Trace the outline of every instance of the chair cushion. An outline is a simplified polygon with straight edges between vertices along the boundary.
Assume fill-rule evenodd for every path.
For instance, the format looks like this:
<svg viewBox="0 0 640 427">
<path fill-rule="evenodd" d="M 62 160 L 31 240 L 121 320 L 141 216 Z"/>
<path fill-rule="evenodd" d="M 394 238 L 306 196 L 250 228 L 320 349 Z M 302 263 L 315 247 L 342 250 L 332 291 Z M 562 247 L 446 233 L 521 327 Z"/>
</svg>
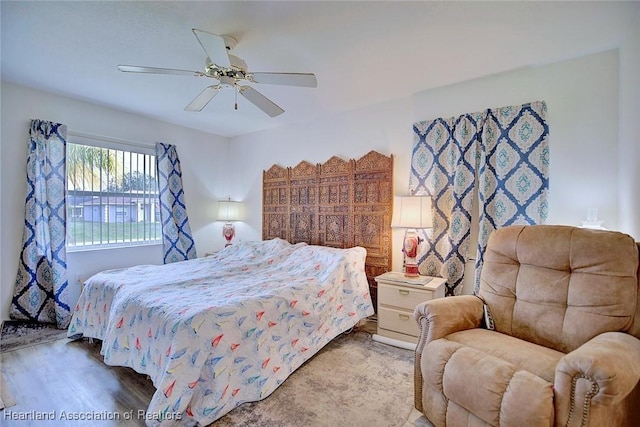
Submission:
<svg viewBox="0 0 640 427">
<path fill-rule="evenodd" d="M 480 294 L 491 309 L 497 331 L 566 353 L 570 352 L 598 334 L 610 331 L 625 332 L 631 329 L 638 299 L 638 248 L 632 237 L 618 232 L 592 230 L 566 226 L 539 225 L 535 226 L 512 226 L 498 229 L 490 235 L 481 276 Z"/>
<path fill-rule="evenodd" d="M 556 367 L 564 353 L 500 333 L 480 328 L 453 333 L 447 336 L 446 339 L 475 349 L 502 359 L 522 370 L 526 370 L 550 383 L 554 382 Z"/>
<path fill-rule="evenodd" d="M 496 356 L 460 343 L 443 338 L 431 342 L 425 347 L 421 363 L 421 368 L 426 386 L 435 390 L 424 389 L 428 395 L 440 394 L 440 399 L 423 399 L 424 410 L 436 424 L 449 423 L 451 417 L 460 418 L 461 408 L 490 425 L 509 425 L 552 426 L 554 413 L 552 384 L 536 375 Z"/>
</svg>

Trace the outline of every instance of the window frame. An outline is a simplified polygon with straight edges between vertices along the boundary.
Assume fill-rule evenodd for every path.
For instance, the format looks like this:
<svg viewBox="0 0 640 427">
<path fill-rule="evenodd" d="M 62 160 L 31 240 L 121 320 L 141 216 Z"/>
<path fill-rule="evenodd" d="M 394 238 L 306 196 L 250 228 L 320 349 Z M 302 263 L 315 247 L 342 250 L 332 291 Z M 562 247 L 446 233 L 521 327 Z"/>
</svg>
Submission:
<svg viewBox="0 0 640 427">
<path fill-rule="evenodd" d="M 66 252 L 77 252 L 121 248 L 141 247 L 161 245 L 163 240 L 161 217 L 153 218 L 159 204 L 159 189 L 149 191 L 145 189 L 141 190 L 116 191 L 96 189 L 76 191 L 102 199 L 97 206 L 92 204 L 88 206 L 84 204 L 79 208 L 77 204 L 72 206 L 69 202 L 70 196 L 74 196 L 69 184 L 69 145 L 81 145 L 116 151 L 118 156 L 123 156 L 123 162 L 127 152 L 137 155 L 148 156 L 148 167 L 141 171 L 138 167 L 135 170 L 155 179 L 157 184 L 157 167 L 155 147 L 144 144 L 104 137 L 85 134 L 78 132 L 68 132 L 66 151 L 65 155 L 67 159 L 65 171 L 66 227 Z M 120 208 L 127 213 L 122 216 L 130 219 L 133 211 L 144 216 L 150 215 L 150 218 L 136 223 L 136 227 L 143 223 L 143 229 L 150 228 L 155 224 L 156 228 L 154 233 L 137 240 L 131 240 L 133 221 L 126 222 L 117 220 L 118 225 L 122 224 L 123 232 L 123 239 L 112 241 L 108 235 L 106 242 L 101 241 L 104 234 L 100 220 L 100 236 L 91 238 L 91 242 L 82 244 L 71 243 L 71 228 L 75 226 L 78 216 L 69 213 L 81 209 L 80 219 L 86 218 L 85 213 L 88 209 L 93 211 L 97 207 L 101 215 L 109 215 L 111 210 L 113 215 L 117 217 L 116 211 Z M 131 207 L 132 199 L 137 194 L 136 208 Z M 116 176 L 120 177 L 125 174 L 124 170 L 120 171 L 116 168 Z M 124 227 L 129 224 L 129 236 L 125 237 Z M 155 199 L 155 208 L 153 203 L 145 205 L 148 198 Z M 102 171 L 99 181 L 102 187 L 103 180 Z M 108 198 L 113 198 L 116 203 L 110 204 Z M 107 197 L 106 204 L 102 204 L 103 197 Z M 141 199 L 143 204 L 142 210 L 138 205 Z M 107 228 L 112 224 L 117 228 L 114 223 L 107 222 Z M 120 196 L 121 204 L 116 202 Z M 130 159 L 129 167 L 134 162 Z M 125 204 L 127 196 L 130 200 Z M 107 213 L 103 212 L 106 206 Z"/>
</svg>

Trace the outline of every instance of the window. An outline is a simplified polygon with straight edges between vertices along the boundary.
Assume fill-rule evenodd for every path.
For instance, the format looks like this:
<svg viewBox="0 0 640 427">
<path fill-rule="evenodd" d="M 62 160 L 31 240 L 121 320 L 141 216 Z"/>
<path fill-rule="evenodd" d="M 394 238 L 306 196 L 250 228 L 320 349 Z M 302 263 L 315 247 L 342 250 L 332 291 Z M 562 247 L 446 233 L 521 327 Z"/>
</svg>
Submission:
<svg viewBox="0 0 640 427">
<path fill-rule="evenodd" d="M 120 148 L 105 147 L 83 142 L 67 142 L 67 249 L 72 250 L 153 244 L 160 243 L 162 238 L 156 171 L 156 160 L 150 149 Z"/>
</svg>

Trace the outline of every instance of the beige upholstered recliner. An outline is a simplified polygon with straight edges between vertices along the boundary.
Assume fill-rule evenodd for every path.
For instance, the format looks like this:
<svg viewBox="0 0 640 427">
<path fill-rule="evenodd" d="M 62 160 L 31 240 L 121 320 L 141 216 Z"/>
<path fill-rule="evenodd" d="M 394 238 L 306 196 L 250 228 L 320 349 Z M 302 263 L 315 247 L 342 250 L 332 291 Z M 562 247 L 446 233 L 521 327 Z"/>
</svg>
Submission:
<svg viewBox="0 0 640 427">
<path fill-rule="evenodd" d="M 630 236 L 621 233 L 562 226 L 507 226 L 491 233 L 481 275 L 480 296 L 466 295 L 432 300 L 416 306 L 415 317 L 422 329 L 416 351 L 415 386 L 415 406 L 436 426 L 640 426 L 640 276 L 638 246 Z M 483 299 L 490 308 L 496 331 L 485 329 L 483 322 Z"/>
</svg>

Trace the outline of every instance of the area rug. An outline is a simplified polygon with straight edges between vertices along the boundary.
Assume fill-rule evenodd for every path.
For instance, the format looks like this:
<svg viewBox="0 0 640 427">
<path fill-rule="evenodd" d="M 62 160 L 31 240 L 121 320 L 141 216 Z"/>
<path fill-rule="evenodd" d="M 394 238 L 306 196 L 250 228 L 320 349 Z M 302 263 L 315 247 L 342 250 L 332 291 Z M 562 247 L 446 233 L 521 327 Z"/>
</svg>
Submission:
<svg viewBox="0 0 640 427">
<path fill-rule="evenodd" d="M 295 372 L 267 399 L 241 405 L 213 424 L 214 427 L 250 426 L 262 427 L 285 426 L 390 426 L 427 425 L 416 422 L 413 407 L 413 352 L 373 341 L 370 334 L 360 329 L 335 339 Z"/>
<path fill-rule="evenodd" d="M 0 409 L 8 408 L 15 405 L 16 403 L 15 399 L 5 380 L 3 375 L 0 373 Z"/>
<path fill-rule="evenodd" d="M 19 321 L 7 320 L 2 323 L 2 329 L 0 337 L 0 352 L 5 352 L 60 339 L 66 338 L 67 330 L 56 329 L 55 325 L 24 321 Z"/>
</svg>

